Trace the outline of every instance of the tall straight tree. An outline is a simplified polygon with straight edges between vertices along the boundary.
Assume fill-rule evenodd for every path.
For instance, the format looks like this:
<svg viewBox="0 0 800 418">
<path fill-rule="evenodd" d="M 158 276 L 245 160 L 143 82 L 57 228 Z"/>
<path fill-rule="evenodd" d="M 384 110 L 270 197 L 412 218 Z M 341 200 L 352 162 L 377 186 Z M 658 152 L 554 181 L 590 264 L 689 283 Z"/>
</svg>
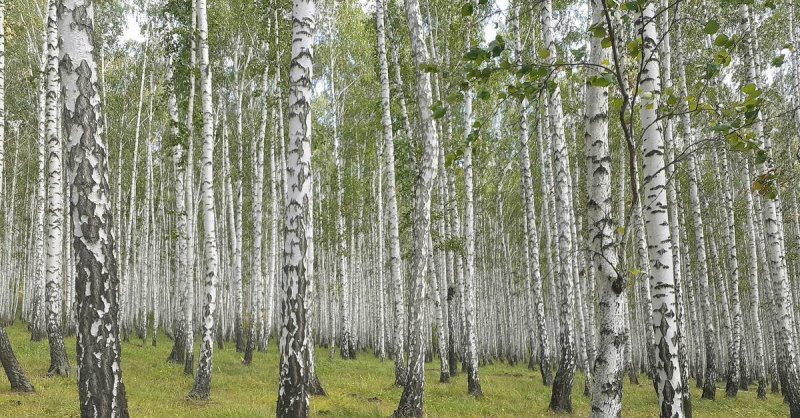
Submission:
<svg viewBox="0 0 800 418">
<path fill-rule="evenodd" d="M 465 191 L 466 202 L 465 215 L 465 263 L 464 284 L 466 336 L 467 345 L 467 373 L 468 393 L 477 397 L 483 396 L 479 378 L 478 363 L 477 331 L 475 298 L 475 228 L 474 199 L 474 176 L 471 139 L 476 136 L 472 133 L 474 121 L 472 97 L 473 90 L 468 88 L 464 96 L 464 135 L 466 142 L 464 153 Z M 469 37 L 465 45 L 469 48 Z"/>
<path fill-rule="evenodd" d="M 797 355 L 794 332 L 793 306 L 791 295 L 791 286 L 787 269 L 783 224 L 781 220 L 781 195 L 774 198 L 767 198 L 762 201 L 763 210 L 764 232 L 766 239 L 765 246 L 769 272 L 772 277 L 773 304 L 772 308 L 775 321 L 775 338 L 776 350 L 781 350 L 778 356 L 778 368 L 786 400 L 790 404 L 791 417 L 800 417 L 800 376 L 797 365 Z M 744 20 L 748 34 L 745 52 L 748 69 L 746 81 L 757 88 L 761 86 L 755 54 L 758 51 L 753 20 L 753 11 L 744 3 L 740 8 L 740 13 Z M 772 145 L 770 136 L 766 134 L 762 115 L 759 110 L 753 127 L 756 137 L 763 146 L 768 157 L 755 166 L 758 176 L 768 175 L 775 170 L 772 154 Z"/>
<path fill-rule="evenodd" d="M 535 319 L 538 339 L 538 355 L 540 359 L 541 372 L 544 386 L 552 385 L 552 369 L 550 349 L 545 319 L 542 279 L 540 266 L 539 237 L 536 227 L 536 215 L 529 142 L 530 136 L 528 124 L 529 101 L 525 96 L 520 102 L 520 139 L 522 182 L 526 223 L 526 238 L 528 250 L 526 254 L 529 266 L 526 270 L 525 286 L 530 289 L 530 301 L 527 307 Z M 516 0 L 514 4 L 515 44 L 515 56 L 519 65 L 523 64 L 522 51 L 522 36 L 520 28 L 520 7 L 521 0 Z M 534 343 L 531 341 L 531 359 L 536 356 Z"/>
<path fill-rule="evenodd" d="M 311 172 L 311 145 L 312 125 L 311 112 L 313 65 L 313 40 L 316 10 L 314 0 L 294 0 L 292 14 L 292 37 L 291 64 L 289 74 L 289 128 L 288 157 L 286 169 L 286 217 L 284 249 L 284 269 L 283 294 L 281 300 L 280 363 L 279 387 L 276 414 L 280 417 L 308 417 L 310 413 L 308 366 L 310 355 L 306 341 L 306 325 L 307 305 L 312 302 L 306 299 L 308 283 L 307 273 L 313 271 L 313 257 L 310 253 L 305 229 L 310 222 L 312 189 Z"/>
<path fill-rule="evenodd" d="M 624 352 L 624 341 L 630 337 L 625 324 L 626 286 L 624 277 L 619 271 L 619 266 L 615 245 L 612 199 L 611 154 L 608 133 L 608 89 L 593 82 L 593 78 L 601 75 L 597 67 L 588 67 L 587 74 L 584 143 L 586 155 L 587 173 L 589 242 L 592 267 L 595 271 L 599 296 L 599 351 L 594 361 L 595 377 L 592 404 L 592 417 L 621 417 L 623 380 L 625 367 Z M 590 40 L 590 64 L 600 66 L 610 59 L 609 49 L 603 47 L 601 38 L 592 36 Z M 604 22 L 602 0 L 591 0 L 592 26 L 602 26 Z"/>
<path fill-rule="evenodd" d="M 61 330 L 61 288 L 63 252 L 63 203 L 62 145 L 58 127 L 59 53 L 59 29 L 57 19 L 57 0 L 50 0 L 48 5 L 47 24 L 47 84 L 48 88 L 46 102 L 47 160 L 47 213 L 46 268 L 45 288 L 47 313 L 47 332 L 50 349 L 50 364 L 48 375 L 59 375 L 68 376 L 71 371 Z"/>
<path fill-rule="evenodd" d="M 10 341 L 3 325 L 0 323 L 0 362 L 11 385 L 12 392 L 33 392 L 34 389 L 19 363 L 15 355 Z M 5 125 L 6 121 L 5 106 L 5 0 L 0 0 L 0 202 L 4 201 L 4 191 L 3 187 L 4 171 L 4 161 Z M 6 230 L 6 234 L 10 234 L 10 231 Z"/>
<path fill-rule="evenodd" d="M 642 43 L 643 66 L 639 78 L 639 88 L 642 93 L 642 100 L 639 106 L 639 114 L 644 131 L 642 151 L 644 156 L 643 219 L 646 226 L 651 275 L 650 282 L 652 293 L 652 325 L 654 332 L 655 343 L 653 348 L 656 361 L 653 379 L 659 401 L 661 417 L 684 417 L 681 372 L 678 351 L 678 331 L 674 274 L 672 270 L 673 257 L 668 220 L 663 130 L 658 116 L 660 79 L 660 68 L 656 49 L 658 45 L 654 2 L 647 1 L 637 8 L 637 26 Z"/>
<path fill-rule="evenodd" d="M 196 0 L 196 7 L 199 38 L 201 93 L 201 106 L 203 118 L 202 169 L 202 185 L 203 223 L 205 246 L 205 293 L 203 311 L 202 334 L 199 363 L 193 389 L 189 392 L 189 398 L 204 399 L 210 398 L 214 339 L 214 314 L 216 306 L 216 292 L 218 268 L 218 258 L 216 234 L 216 223 L 213 170 L 214 128 L 212 93 L 212 77 L 209 57 L 207 7 L 206 0 Z"/>
<path fill-rule="evenodd" d="M 168 110 L 170 118 L 170 133 L 173 142 L 174 186 L 175 199 L 176 245 L 175 253 L 176 257 L 176 275 L 179 281 L 177 285 L 180 293 L 178 297 L 178 317 L 173 348 L 167 361 L 183 364 L 186 360 L 187 341 L 187 333 L 192 333 L 187 329 L 191 323 L 191 319 L 187 312 L 192 302 L 188 298 L 189 287 L 191 282 L 188 272 L 188 232 L 186 202 L 186 147 L 180 136 L 178 107 L 171 59 L 167 69 L 168 79 Z"/>
<path fill-rule="evenodd" d="M 569 163 L 564 126 L 559 70 L 555 68 L 555 87 L 548 90 L 547 100 L 548 108 L 548 121 L 550 128 L 550 136 L 549 141 L 552 145 L 554 158 L 555 199 L 558 224 L 558 292 L 560 296 L 559 305 L 559 343 L 561 350 L 561 356 L 553 387 L 550 403 L 550 410 L 572 412 L 572 400 L 571 396 L 575 373 L 577 353 L 574 335 L 573 312 L 574 299 L 573 292 L 572 251 L 575 246 L 571 230 L 572 216 L 572 195 L 569 170 Z M 552 0 L 544 0 L 542 7 L 542 31 L 544 46 L 547 50 L 547 65 L 555 66 L 557 59 L 552 13 Z"/>
<path fill-rule="evenodd" d="M 399 229 L 395 168 L 395 159 L 394 140 L 392 124 L 390 90 L 387 53 L 386 47 L 385 12 L 386 0 L 376 0 L 376 19 L 379 66 L 379 74 L 381 86 L 381 121 L 383 129 L 383 138 L 385 143 L 384 154 L 386 161 L 386 198 L 388 221 L 390 280 L 396 293 L 402 293 L 401 257 L 400 252 Z M 395 384 L 402 384 L 404 380 L 405 358 L 403 345 L 405 314 L 401 295 L 395 295 L 395 329 L 393 333 L 394 339 L 392 344 L 394 348 L 393 356 L 395 367 Z"/>
<path fill-rule="evenodd" d="M 425 39 L 424 28 L 418 0 L 405 0 L 406 18 L 409 28 L 416 81 L 416 95 L 424 147 L 422 161 L 416 176 L 414 201 L 413 246 L 411 273 L 412 278 L 409 309 L 409 360 L 404 388 L 398 408 L 394 413 L 394 417 L 421 417 L 424 413 L 424 382 L 423 305 L 426 299 L 427 263 L 429 250 L 428 245 L 430 230 L 432 191 L 438 163 L 439 141 L 432 109 L 433 104 L 430 73 L 423 68 L 430 61 Z"/>
<path fill-rule="evenodd" d="M 74 259 L 76 268 L 75 289 L 78 323 L 77 354 L 79 399 L 82 417 L 128 417 L 127 399 L 122 377 L 118 317 L 118 280 L 108 169 L 108 150 L 105 139 L 97 64 L 95 60 L 94 4 L 93 0 L 60 0 L 58 10 L 58 39 L 61 46 L 59 65 L 63 88 L 64 129 L 67 136 L 69 177 Z"/>
</svg>

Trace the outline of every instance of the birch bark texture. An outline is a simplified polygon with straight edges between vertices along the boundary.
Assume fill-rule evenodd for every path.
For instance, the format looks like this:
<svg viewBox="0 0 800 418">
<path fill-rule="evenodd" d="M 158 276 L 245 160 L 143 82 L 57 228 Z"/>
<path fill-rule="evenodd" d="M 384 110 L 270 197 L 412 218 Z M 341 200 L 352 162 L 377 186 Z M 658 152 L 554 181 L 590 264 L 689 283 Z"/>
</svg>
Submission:
<svg viewBox="0 0 800 418">
<path fill-rule="evenodd" d="M 394 307 L 395 321 L 392 346 L 394 347 L 393 358 L 395 365 L 395 384 L 402 385 L 405 373 L 404 336 L 405 308 L 402 302 L 403 277 L 401 273 L 401 260 L 399 236 L 399 227 L 396 185 L 394 138 L 392 125 L 388 63 L 386 46 L 385 11 L 386 0 L 377 0 L 376 5 L 377 38 L 378 46 L 379 72 L 381 87 L 381 121 L 383 130 L 384 148 L 384 157 L 386 161 L 386 200 L 388 221 L 390 280 L 396 294 Z"/>
<path fill-rule="evenodd" d="M 626 286 L 624 276 L 620 273 L 616 249 L 612 196 L 611 153 L 608 135 L 608 88 L 592 85 L 592 78 L 601 75 L 599 67 L 587 67 L 587 74 L 584 143 L 586 155 L 588 202 L 588 237 L 592 264 L 590 268 L 594 269 L 599 297 L 598 306 L 599 343 L 597 357 L 593 359 L 595 376 L 592 403 L 592 416 L 598 418 L 621 417 L 623 380 L 625 368 L 624 348 L 626 340 L 630 338 L 625 322 Z M 609 59 L 609 51 L 603 47 L 601 38 L 592 36 L 590 40 L 590 63 L 600 66 Z M 591 0 L 591 26 L 600 26 L 604 24 L 602 0 Z"/>
<path fill-rule="evenodd" d="M 67 143 L 74 259 L 76 268 L 75 287 L 78 323 L 77 350 L 78 385 L 81 417 L 128 417 L 127 399 L 122 376 L 118 316 L 119 312 L 118 297 L 119 286 L 108 175 L 108 150 L 105 140 L 97 65 L 95 60 L 94 5 L 93 0 L 61 0 L 58 10 L 58 39 L 61 46 L 59 65 L 63 91 L 63 120 Z"/>
<path fill-rule="evenodd" d="M 528 266 L 525 277 L 525 287 L 529 294 L 526 308 L 535 319 L 535 325 L 537 332 L 533 331 L 534 323 L 530 324 L 531 339 L 537 334 L 537 344 L 531 341 L 531 359 L 538 354 L 543 383 L 546 387 L 552 384 L 552 369 L 550 348 L 545 317 L 542 280 L 540 264 L 539 237 L 536 226 L 536 215 L 529 141 L 530 133 L 528 122 L 529 103 L 527 98 L 523 98 L 520 103 L 520 146 L 522 162 L 521 166 L 526 224 L 526 237 Z M 514 4 L 515 40 L 515 55 L 518 65 L 523 64 L 521 31 L 519 31 L 521 0 L 517 0 Z M 534 352 L 538 347 L 538 353 Z"/>
<path fill-rule="evenodd" d="M 62 159 L 63 147 L 58 127 L 59 75 L 59 30 L 57 9 L 58 5 L 56 0 L 50 0 L 48 5 L 47 24 L 47 84 L 46 109 L 47 157 L 47 201 L 46 220 L 47 224 L 45 262 L 46 327 L 50 351 L 50 364 L 48 375 L 69 376 L 71 371 L 61 330 L 61 285 L 63 270 L 63 259 L 64 215 Z"/>
<path fill-rule="evenodd" d="M 642 146 L 644 175 L 643 194 L 643 215 L 647 236 L 651 275 L 649 279 L 652 297 L 652 325 L 654 332 L 654 355 L 656 364 L 653 380 L 659 401 L 661 417 L 684 417 L 678 349 L 678 331 L 675 289 L 675 280 L 672 267 L 673 258 L 668 219 L 663 129 L 658 118 L 658 100 L 660 84 L 660 67 L 656 51 L 658 39 L 655 17 L 655 4 L 649 1 L 640 6 L 636 24 L 641 38 L 644 63 L 639 81 L 639 88 L 643 94 L 639 114 L 644 129 Z"/>
<path fill-rule="evenodd" d="M 423 311 L 426 295 L 428 240 L 430 232 L 432 191 L 438 164 L 439 140 L 432 109 L 432 94 L 430 74 L 423 67 L 429 63 L 429 55 L 425 39 L 424 28 L 418 0 L 405 0 L 406 18 L 409 28 L 416 81 L 416 94 L 420 120 L 420 129 L 423 140 L 423 159 L 416 175 L 414 205 L 413 240 L 409 318 L 409 360 L 406 379 L 398 408 L 394 412 L 394 417 L 422 417 L 424 413 L 424 370 Z"/>
<path fill-rule="evenodd" d="M 294 0 L 292 12 L 292 37 L 291 64 L 289 74 L 289 130 L 288 155 L 286 167 L 286 218 L 284 248 L 284 277 L 281 302 L 280 361 L 280 376 L 276 416 L 308 417 L 310 413 L 308 366 L 307 362 L 309 358 L 306 327 L 308 280 L 307 273 L 313 271 L 313 260 L 307 240 L 306 229 L 310 224 L 310 219 L 306 219 L 311 213 L 312 184 L 311 173 L 312 136 L 311 111 L 313 66 L 313 42 L 316 8 L 313 0 Z"/>
<path fill-rule="evenodd" d="M 558 274 L 559 314 L 559 343 L 561 355 L 553 386 L 549 407 L 553 411 L 572 412 L 572 388 L 574 380 L 577 355 L 573 320 L 574 304 L 574 287 L 572 266 L 573 250 L 575 245 L 571 231 L 572 215 L 572 195 L 569 169 L 570 165 L 567 151 L 562 104 L 559 70 L 556 66 L 554 73 L 555 88 L 548 89 L 547 101 L 548 105 L 547 113 L 550 130 L 549 141 L 552 145 L 554 159 L 555 207 L 557 220 Z M 542 33 L 544 45 L 548 52 L 547 63 L 551 66 L 555 66 L 557 59 L 552 13 L 552 0 L 545 0 L 542 4 Z"/>
<path fill-rule="evenodd" d="M 201 190 L 203 210 L 203 223 L 205 251 L 204 303 L 202 313 L 202 331 L 199 362 L 193 389 L 189 393 L 189 398 L 204 399 L 210 398 L 215 327 L 214 326 L 217 292 L 218 256 L 216 232 L 216 215 L 215 211 L 213 154 L 214 148 L 214 122 L 212 92 L 212 77 L 209 57 L 207 7 L 206 0 L 196 0 L 197 23 L 199 36 L 201 104 L 203 121 L 202 164 L 202 185 Z"/>
</svg>

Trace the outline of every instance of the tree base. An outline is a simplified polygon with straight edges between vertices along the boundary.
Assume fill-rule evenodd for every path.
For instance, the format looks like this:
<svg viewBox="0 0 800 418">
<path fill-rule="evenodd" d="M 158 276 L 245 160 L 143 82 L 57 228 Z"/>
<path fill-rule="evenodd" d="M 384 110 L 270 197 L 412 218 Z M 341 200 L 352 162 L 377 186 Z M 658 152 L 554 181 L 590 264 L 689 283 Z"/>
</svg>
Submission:
<svg viewBox="0 0 800 418">
<path fill-rule="evenodd" d="M 739 386 L 738 382 L 728 379 L 727 383 L 726 384 L 726 397 L 730 398 L 734 398 L 738 395 Z"/>
<path fill-rule="evenodd" d="M 422 408 L 417 408 L 404 405 L 400 405 L 394 412 L 391 416 L 391 418 L 421 418 L 424 416 Z"/>
<path fill-rule="evenodd" d="M 9 339 L 4 328 L 0 327 L 0 360 L 10 383 L 12 392 L 35 392 L 34 388 L 27 377 L 15 356 Z"/>
<path fill-rule="evenodd" d="M 439 382 L 442 383 L 450 383 L 450 377 L 449 373 L 445 372 L 441 372 Z"/>
<path fill-rule="evenodd" d="M 210 398 L 210 394 L 209 392 L 200 390 L 192 389 L 187 396 L 187 398 L 191 400 L 202 401 L 209 400 Z"/>
<path fill-rule="evenodd" d="M 308 393 L 313 396 L 328 396 L 315 372 L 310 378 L 308 384 Z"/>
<path fill-rule="evenodd" d="M 194 355 L 193 351 L 189 351 L 187 350 L 185 355 L 184 370 L 184 374 L 192 376 L 194 375 Z"/>
</svg>

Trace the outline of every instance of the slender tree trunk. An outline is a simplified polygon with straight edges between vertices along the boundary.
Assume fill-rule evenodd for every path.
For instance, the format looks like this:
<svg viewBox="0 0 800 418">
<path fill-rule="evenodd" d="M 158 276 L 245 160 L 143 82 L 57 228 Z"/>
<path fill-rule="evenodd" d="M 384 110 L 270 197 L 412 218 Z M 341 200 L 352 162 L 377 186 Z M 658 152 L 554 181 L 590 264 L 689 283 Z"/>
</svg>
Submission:
<svg viewBox="0 0 800 418">
<path fill-rule="evenodd" d="M 202 200 L 204 213 L 203 224 L 205 244 L 205 293 L 204 297 L 202 334 L 200 356 L 197 373 L 193 389 L 189 393 L 189 398 L 200 399 L 210 398 L 214 341 L 214 314 L 216 307 L 218 264 L 218 258 L 216 234 L 216 221 L 213 171 L 214 131 L 212 93 L 212 77 L 209 59 L 208 28 L 206 0 L 196 0 L 197 20 L 199 35 L 201 90 L 201 98 L 203 118 L 202 181 Z"/>
<path fill-rule="evenodd" d="M 779 221 L 781 197 L 762 200 L 766 251 L 769 268 L 772 277 L 773 311 L 776 318 L 776 349 L 782 353 L 778 357 L 778 369 L 784 388 L 785 397 L 790 406 L 791 415 L 800 417 L 800 378 L 798 374 L 793 321 L 791 292 L 785 257 L 786 256 L 783 229 L 783 223 Z M 752 22 L 752 14 L 747 5 L 742 5 L 740 9 L 749 33 L 748 44 L 745 49 L 748 63 L 748 72 L 747 81 L 756 85 L 760 85 L 755 58 L 755 33 Z M 768 158 L 756 167 L 757 172 L 762 175 L 774 169 L 771 154 L 771 143 L 769 135 L 765 135 L 762 117 L 759 111 L 754 126 L 757 139 L 761 141 Z"/>
<path fill-rule="evenodd" d="M 251 262 L 251 277 L 252 299 L 250 331 L 245 351 L 244 364 L 249 365 L 252 361 L 253 352 L 258 341 L 258 332 L 264 328 L 264 319 L 262 309 L 263 304 L 262 271 L 262 241 L 263 235 L 262 231 L 263 217 L 262 209 L 263 203 L 264 145 L 266 138 L 266 134 L 268 114 L 268 104 L 265 96 L 262 105 L 260 132 L 256 142 L 253 146 L 253 195 L 252 199 L 253 215 L 253 242 Z M 262 89 L 265 93 L 268 88 L 268 67 L 263 72 Z"/>
<path fill-rule="evenodd" d="M 735 397 L 738 391 L 740 378 L 742 315 L 738 288 L 739 284 L 739 274 L 736 238 L 736 226 L 733 203 L 733 193 L 730 181 L 730 174 L 728 166 L 728 154 L 723 151 L 722 160 L 723 175 L 722 179 L 723 185 L 725 233 L 729 262 L 729 282 L 728 286 L 732 315 L 732 337 L 729 342 L 726 393 L 727 397 Z M 725 280 L 722 276 L 719 280 Z"/>
<path fill-rule="evenodd" d="M 46 205 L 46 183 L 45 179 L 46 161 L 45 157 L 47 140 L 46 119 L 47 112 L 46 107 L 48 91 L 47 58 L 48 51 L 47 32 L 45 27 L 40 67 L 38 107 L 37 156 L 38 167 L 37 172 L 36 217 L 34 233 L 34 264 L 31 309 L 30 329 L 32 341 L 39 341 L 43 338 L 45 329 L 44 324 L 44 310 L 43 305 L 45 284 L 44 279 L 45 274 L 44 265 L 44 224 Z"/>
<path fill-rule="evenodd" d="M 394 319 L 393 342 L 394 351 L 392 355 L 395 366 L 395 385 L 402 386 L 405 382 L 406 373 L 405 362 L 405 315 L 404 292 L 399 235 L 399 228 L 395 164 L 394 137 L 392 128 L 390 94 L 387 54 L 385 46 L 385 31 L 384 18 L 385 0 L 378 0 L 376 11 L 378 42 L 379 74 L 381 83 L 381 104 L 382 110 L 381 117 L 385 147 L 387 195 L 387 203 L 389 246 L 390 276 L 394 292 Z"/>
<path fill-rule="evenodd" d="M 423 65 L 429 62 L 429 58 L 418 0 L 405 0 L 406 19 L 409 26 L 417 87 L 417 101 L 424 142 L 423 160 L 416 178 L 414 204 L 413 248 L 411 273 L 413 280 L 412 285 L 409 318 L 409 358 L 408 373 L 398 408 L 393 415 L 397 417 L 422 417 L 424 413 L 424 382 L 423 307 L 426 296 L 426 287 L 427 255 L 429 251 L 427 237 L 430 232 L 431 196 L 438 163 L 439 141 L 431 108 L 432 98 L 430 74 L 424 70 Z"/>
<path fill-rule="evenodd" d="M 574 337 L 573 312 L 574 304 L 574 286 L 571 263 L 574 244 L 570 225 L 572 221 L 571 216 L 572 194 L 570 186 L 569 164 L 564 127 L 561 93 L 558 76 L 555 80 L 556 85 L 548 95 L 548 118 L 550 126 L 550 141 L 553 147 L 554 155 L 556 209 L 558 221 L 558 292 L 560 296 L 559 305 L 559 343 L 561 350 L 561 356 L 553 387 L 549 408 L 554 411 L 572 412 L 572 388 L 574 380 L 577 355 Z M 544 0 L 542 8 L 542 29 L 544 45 L 548 52 L 548 65 L 554 65 L 557 57 L 552 18 L 552 0 Z"/>
<path fill-rule="evenodd" d="M 27 377 L 24 371 L 20 365 L 15 355 L 6 331 L 4 327 L 0 327 L 0 363 L 3 367 L 6 375 L 10 383 L 12 392 L 35 392 L 34 388 Z M 0 26 L 2 25 L 4 4 L 0 0 Z"/>
<path fill-rule="evenodd" d="M 654 384 L 659 400 L 661 417 L 684 417 L 682 381 L 678 351 L 678 332 L 676 314 L 675 280 L 672 269 L 673 261 L 667 210 L 667 197 L 664 191 L 666 184 L 664 153 L 664 141 L 661 125 L 658 119 L 658 89 L 660 85 L 660 69 L 656 53 L 657 37 L 655 21 L 655 6 L 651 1 L 643 6 L 637 24 L 643 42 L 642 47 L 644 62 L 639 88 L 643 93 L 651 95 L 640 103 L 641 124 L 645 129 L 643 134 L 644 174 L 644 220 L 646 225 L 651 268 L 650 283 L 653 295 L 652 306 L 652 324 L 655 335 L 654 351 L 656 360 L 656 367 L 654 371 Z"/>
<path fill-rule="evenodd" d="M 466 322 L 467 346 L 468 359 L 467 364 L 467 371 L 468 393 L 477 397 L 483 396 L 478 373 L 478 352 L 476 331 L 475 280 L 476 273 L 475 271 L 474 194 L 472 153 L 471 139 L 473 135 L 472 89 L 468 89 L 465 93 L 465 102 L 464 107 L 465 123 L 464 136 L 467 142 L 464 151 L 465 190 L 466 201 L 465 224 L 466 266 L 464 280 Z"/>
<path fill-rule="evenodd" d="M 46 272 L 47 334 L 50 348 L 50 365 L 47 376 L 60 375 L 69 377 L 70 367 L 61 330 L 61 317 L 62 303 L 60 294 L 61 290 L 63 251 L 63 216 L 62 145 L 58 127 L 59 79 L 59 55 L 57 11 L 56 0 L 51 0 L 48 8 L 47 45 L 48 43 L 47 68 L 48 88 L 46 109 L 47 113 L 46 117 L 48 165 Z"/>
</svg>

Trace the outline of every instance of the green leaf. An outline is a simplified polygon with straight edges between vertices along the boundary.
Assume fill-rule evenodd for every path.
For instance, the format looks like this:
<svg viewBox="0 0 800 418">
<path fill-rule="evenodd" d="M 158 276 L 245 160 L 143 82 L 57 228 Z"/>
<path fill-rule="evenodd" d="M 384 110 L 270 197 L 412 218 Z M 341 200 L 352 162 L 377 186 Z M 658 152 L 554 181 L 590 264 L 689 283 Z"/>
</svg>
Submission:
<svg viewBox="0 0 800 418">
<path fill-rule="evenodd" d="M 603 24 L 599 23 L 589 28 L 589 30 L 592 34 L 593 37 L 598 38 L 604 38 L 607 36 L 607 32 Z"/>
<path fill-rule="evenodd" d="M 468 16 L 472 15 L 474 11 L 474 7 L 471 2 L 468 2 L 461 6 L 461 15 L 465 17 Z"/>
<path fill-rule="evenodd" d="M 486 90 L 482 90 L 477 94 L 477 98 L 481 100 L 486 100 L 490 98 L 491 96 L 490 92 Z"/>
<path fill-rule="evenodd" d="M 755 164 L 761 164 L 767 161 L 768 155 L 765 151 L 761 150 L 759 150 L 756 154 Z"/>
<path fill-rule="evenodd" d="M 779 67 L 783 65 L 785 60 L 785 55 L 781 54 L 772 59 L 771 64 L 774 67 Z"/>
<path fill-rule="evenodd" d="M 724 46 L 728 43 L 729 39 L 725 34 L 720 34 L 715 38 L 714 43 L 715 45 L 720 47 Z"/>
<path fill-rule="evenodd" d="M 605 49 L 606 48 L 608 48 L 612 46 L 612 41 L 610 37 L 606 37 L 601 40 L 601 47 Z"/>
<path fill-rule="evenodd" d="M 434 119 L 439 119 L 445 116 L 446 112 L 446 108 L 443 106 L 441 102 L 438 102 L 431 107 L 431 108 L 433 112 Z"/>
<path fill-rule="evenodd" d="M 421 70 L 426 73 L 434 73 L 438 72 L 438 68 L 436 64 L 430 63 L 422 63 L 420 67 Z"/>
<path fill-rule="evenodd" d="M 742 87 L 741 87 L 740 91 L 745 94 L 749 96 L 751 96 L 755 94 L 758 90 L 755 84 L 751 83 L 750 83 L 746 85 Z"/>
<path fill-rule="evenodd" d="M 720 27 L 719 23 L 715 20 L 711 20 L 706 23 L 706 24 L 704 28 L 704 33 L 708 35 L 712 35 L 714 34 L 718 31 Z"/>
<path fill-rule="evenodd" d="M 546 58 L 550 57 L 550 53 L 549 49 L 545 48 L 540 48 L 537 53 L 540 59 L 548 59 Z"/>
<path fill-rule="evenodd" d="M 628 43 L 627 46 L 630 55 L 635 56 L 640 53 L 640 42 L 637 40 L 633 40 Z"/>
</svg>

